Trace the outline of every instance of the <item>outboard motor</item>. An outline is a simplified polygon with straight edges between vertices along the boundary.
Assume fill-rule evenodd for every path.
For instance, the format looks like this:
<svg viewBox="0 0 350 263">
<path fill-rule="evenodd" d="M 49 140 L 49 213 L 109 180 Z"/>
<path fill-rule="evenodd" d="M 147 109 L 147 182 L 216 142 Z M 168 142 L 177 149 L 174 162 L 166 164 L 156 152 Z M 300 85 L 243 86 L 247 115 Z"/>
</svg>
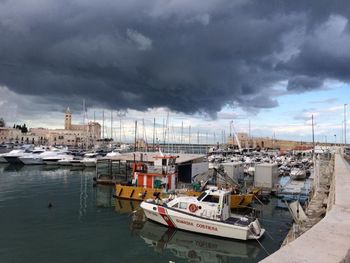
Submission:
<svg viewBox="0 0 350 263">
<path fill-rule="evenodd" d="M 261 227 L 259 222 L 257 218 L 256 220 L 251 223 L 250 225 L 250 229 L 253 234 L 257 236 L 259 236 L 261 232 Z"/>
</svg>

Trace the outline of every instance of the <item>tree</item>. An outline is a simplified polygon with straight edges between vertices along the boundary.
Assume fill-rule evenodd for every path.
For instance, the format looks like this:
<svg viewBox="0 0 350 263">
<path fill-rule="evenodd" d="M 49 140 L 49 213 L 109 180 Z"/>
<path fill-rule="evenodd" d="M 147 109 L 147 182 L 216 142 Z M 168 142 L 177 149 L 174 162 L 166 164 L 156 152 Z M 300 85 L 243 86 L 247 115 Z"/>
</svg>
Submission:
<svg viewBox="0 0 350 263">
<path fill-rule="evenodd" d="M 0 127 L 5 127 L 6 126 L 5 123 L 4 119 L 2 118 L 0 118 Z"/>
<path fill-rule="evenodd" d="M 22 124 L 24 125 L 21 127 L 21 132 L 23 133 L 27 133 L 28 131 L 27 126 L 26 128 L 26 124 Z"/>
</svg>

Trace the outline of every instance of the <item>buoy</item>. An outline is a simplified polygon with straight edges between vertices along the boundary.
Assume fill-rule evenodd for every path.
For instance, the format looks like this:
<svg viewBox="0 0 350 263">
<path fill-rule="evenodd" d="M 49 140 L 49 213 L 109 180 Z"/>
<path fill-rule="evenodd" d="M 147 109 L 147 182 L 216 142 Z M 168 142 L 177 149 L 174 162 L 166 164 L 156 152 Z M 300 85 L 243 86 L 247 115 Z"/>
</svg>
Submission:
<svg viewBox="0 0 350 263">
<path fill-rule="evenodd" d="M 52 208 L 53 206 L 51 202 L 49 202 L 48 207 L 48 208 Z"/>
<path fill-rule="evenodd" d="M 198 208 L 197 205 L 193 204 L 190 204 L 189 207 L 189 211 L 193 213 L 197 211 Z"/>
</svg>

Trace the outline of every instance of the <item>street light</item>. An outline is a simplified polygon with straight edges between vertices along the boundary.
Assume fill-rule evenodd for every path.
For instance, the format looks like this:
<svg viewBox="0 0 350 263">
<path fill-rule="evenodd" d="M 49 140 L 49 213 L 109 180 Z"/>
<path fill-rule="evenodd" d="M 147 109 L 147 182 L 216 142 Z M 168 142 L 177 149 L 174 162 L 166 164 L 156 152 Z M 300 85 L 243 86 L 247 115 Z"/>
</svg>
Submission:
<svg viewBox="0 0 350 263">
<path fill-rule="evenodd" d="M 334 134 L 335 142 L 334 140 L 335 147 L 336 145 L 336 134 Z"/>
</svg>

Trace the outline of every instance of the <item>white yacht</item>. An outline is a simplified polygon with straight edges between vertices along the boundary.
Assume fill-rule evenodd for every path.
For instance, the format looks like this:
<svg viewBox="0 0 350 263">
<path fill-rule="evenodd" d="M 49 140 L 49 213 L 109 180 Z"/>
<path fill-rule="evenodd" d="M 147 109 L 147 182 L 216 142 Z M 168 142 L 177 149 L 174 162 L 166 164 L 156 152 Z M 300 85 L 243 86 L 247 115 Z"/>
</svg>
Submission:
<svg viewBox="0 0 350 263">
<path fill-rule="evenodd" d="M 66 158 L 67 158 L 67 150 L 65 149 L 60 149 L 54 148 L 49 151 L 45 153 L 43 153 L 41 157 L 42 157 L 44 163 L 47 164 L 55 164 L 57 165 L 59 160 Z"/>
<path fill-rule="evenodd" d="M 19 158 L 20 157 L 24 155 L 26 153 L 28 153 L 28 150 L 23 148 L 19 149 L 17 149 L 13 150 L 8 153 L 2 155 L 2 159 L 3 157 L 6 161 L 7 162 L 13 164 L 22 164 L 22 163 Z"/>
<path fill-rule="evenodd" d="M 140 206 L 144 211 L 147 218 L 151 220 L 167 226 L 171 228 L 176 228 L 197 233 L 218 236 L 228 238 L 244 240 L 251 239 L 258 239 L 264 234 L 265 229 L 261 228 L 258 219 L 245 217 L 247 216 L 231 214 L 230 207 L 230 191 L 212 188 L 203 192 L 198 198 L 194 197 L 177 197 L 173 199 L 163 200 L 159 199 L 143 201 Z"/>
<path fill-rule="evenodd" d="M 42 154 L 46 152 L 44 149 L 36 149 L 31 152 L 23 154 L 19 159 L 23 164 L 28 165 L 32 165 L 43 164 L 42 155 Z"/>
<path fill-rule="evenodd" d="M 73 155 L 65 154 L 67 155 L 62 155 L 60 160 L 57 161 L 58 164 L 64 166 L 71 166 L 72 164 L 72 160 L 73 162 L 74 157 Z"/>
<path fill-rule="evenodd" d="M 84 157 L 81 161 L 82 164 L 84 164 L 84 166 L 89 167 L 95 167 L 98 159 L 102 158 L 103 157 L 98 154 L 99 153 L 92 152 L 90 153 L 86 153 Z"/>
</svg>

